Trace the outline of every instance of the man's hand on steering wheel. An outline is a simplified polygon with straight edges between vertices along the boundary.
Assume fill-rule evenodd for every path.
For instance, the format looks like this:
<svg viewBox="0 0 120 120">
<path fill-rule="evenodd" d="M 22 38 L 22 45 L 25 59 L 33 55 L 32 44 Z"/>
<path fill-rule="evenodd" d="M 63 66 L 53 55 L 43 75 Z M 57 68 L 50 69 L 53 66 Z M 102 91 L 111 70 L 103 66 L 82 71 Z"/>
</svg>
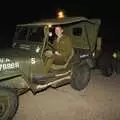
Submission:
<svg viewBox="0 0 120 120">
<path fill-rule="evenodd" d="M 53 52 L 51 50 L 47 50 L 46 52 L 45 50 L 45 56 L 48 57 L 52 57 L 53 56 Z"/>
</svg>

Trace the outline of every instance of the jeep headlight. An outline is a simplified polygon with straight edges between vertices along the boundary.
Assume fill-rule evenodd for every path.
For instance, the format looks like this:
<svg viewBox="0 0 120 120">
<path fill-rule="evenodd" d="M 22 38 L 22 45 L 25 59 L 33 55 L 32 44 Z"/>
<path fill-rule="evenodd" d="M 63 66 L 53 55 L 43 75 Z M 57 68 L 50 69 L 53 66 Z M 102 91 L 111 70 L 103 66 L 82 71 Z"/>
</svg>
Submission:
<svg viewBox="0 0 120 120">
<path fill-rule="evenodd" d="M 38 45 L 35 51 L 37 52 L 35 53 L 39 53 L 40 49 L 40 47 Z"/>
<path fill-rule="evenodd" d="M 35 58 L 31 58 L 31 64 L 35 64 L 36 63 L 36 59 Z"/>
<path fill-rule="evenodd" d="M 94 53 L 93 51 L 92 56 L 95 57 L 95 52 Z"/>
</svg>

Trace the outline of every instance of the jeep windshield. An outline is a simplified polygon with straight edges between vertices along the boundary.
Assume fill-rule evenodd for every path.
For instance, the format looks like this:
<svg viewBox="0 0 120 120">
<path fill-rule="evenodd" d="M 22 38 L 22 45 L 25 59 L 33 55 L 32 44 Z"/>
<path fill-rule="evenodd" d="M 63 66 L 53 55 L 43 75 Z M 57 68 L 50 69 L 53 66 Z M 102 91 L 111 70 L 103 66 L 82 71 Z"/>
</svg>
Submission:
<svg viewBox="0 0 120 120">
<path fill-rule="evenodd" d="M 44 26 L 17 26 L 16 29 L 15 35 L 13 39 L 13 48 L 25 49 L 31 51 L 35 51 L 38 45 L 39 45 L 40 49 L 42 47 L 44 36 Z"/>
<path fill-rule="evenodd" d="M 18 40 L 22 42 L 23 41 L 38 42 L 43 42 L 44 34 L 44 27 L 43 26 L 35 27 L 22 26 L 18 26 L 16 29 L 16 33 L 14 39 L 15 41 Z"/>
</svg>

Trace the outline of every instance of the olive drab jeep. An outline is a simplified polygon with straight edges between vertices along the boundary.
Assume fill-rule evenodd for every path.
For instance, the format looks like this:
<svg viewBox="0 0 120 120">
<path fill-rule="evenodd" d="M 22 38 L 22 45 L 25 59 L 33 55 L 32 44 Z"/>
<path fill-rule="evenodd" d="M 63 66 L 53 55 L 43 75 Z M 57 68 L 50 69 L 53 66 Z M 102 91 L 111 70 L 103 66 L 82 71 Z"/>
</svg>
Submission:
<svg viewBox="0 0 120 120">
<path fill-rule="evenodd" d="M 0 51 L 0 57 L 1 55 L 0 62 L 0 117 L 2 120 L 7 119 L 5 120 L 12 118 L 17 110 L 19 104 L 18 100 L 18 96 L 24 93 L 28 90 L 31 90 L 33 94 L 35 94 L 49 87 L 56 88 L 66 84 L 70 84 L 72 88 L 79 91 L 85 88 L 88 84 L 90 80 L 90 76 L 91 70 L 94 65 L 94 61 L 96 58 L 97 54 L 100 50 L 99 49 L 97 38 L 99 27 L 102 22 L 98 19 L 88 19 L 84 17 L 67 17 L 60 19 L 52 19 L 24 24 L 16 25 L 16 31 L 13 40 L 12 49 Z M 44 64 L 45 56 L 45 51 L 48 49 L 56 49 L 52 45 L 55 38 L 55 34 L 54 29 L 57 25 L 61 25 L 63 28 L 66 35 L 70 36 L 73 47 L 73 50 L 67 61 L 64 65 L 57 65 L 53 64 L 49 72 L 46 75 L 44 71 L 45 62 Z M 11 105 L 11 110 L 10 108 Z"/>
</svg>

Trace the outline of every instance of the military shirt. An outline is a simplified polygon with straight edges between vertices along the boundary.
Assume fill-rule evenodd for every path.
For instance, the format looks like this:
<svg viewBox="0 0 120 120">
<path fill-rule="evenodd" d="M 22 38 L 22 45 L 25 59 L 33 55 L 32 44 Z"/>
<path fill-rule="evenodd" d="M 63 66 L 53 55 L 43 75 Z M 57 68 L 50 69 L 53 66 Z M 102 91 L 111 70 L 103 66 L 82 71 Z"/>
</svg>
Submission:
<svg viewBox="0 0 120 120">
<path fill-rule="evenodd" d="M 66 36 L 68 35 L 63 35 L 60 39 L 59 37 L 59 41 L 55 40 L 54 44 L 54 48 L 65 58 L 66 61 L 67 59 L 70 55 L 72 51 L 72 45 L 70 37 Z"/>
</svg>

